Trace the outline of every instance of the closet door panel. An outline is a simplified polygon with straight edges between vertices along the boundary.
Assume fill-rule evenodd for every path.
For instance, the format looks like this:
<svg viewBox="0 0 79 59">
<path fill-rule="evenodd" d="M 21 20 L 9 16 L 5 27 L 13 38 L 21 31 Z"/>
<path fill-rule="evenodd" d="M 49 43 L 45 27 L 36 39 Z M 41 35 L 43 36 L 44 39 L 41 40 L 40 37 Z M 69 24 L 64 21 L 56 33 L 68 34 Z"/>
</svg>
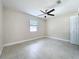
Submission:
<svg viewBox="0 0 79 59">
<path fill-rule="evenodd" d="M 70 18 L 70 41 L 72 44 L 76 44 L 79 45 L 79 16 L 73 16 L 71 17 Z"/>
</svg>

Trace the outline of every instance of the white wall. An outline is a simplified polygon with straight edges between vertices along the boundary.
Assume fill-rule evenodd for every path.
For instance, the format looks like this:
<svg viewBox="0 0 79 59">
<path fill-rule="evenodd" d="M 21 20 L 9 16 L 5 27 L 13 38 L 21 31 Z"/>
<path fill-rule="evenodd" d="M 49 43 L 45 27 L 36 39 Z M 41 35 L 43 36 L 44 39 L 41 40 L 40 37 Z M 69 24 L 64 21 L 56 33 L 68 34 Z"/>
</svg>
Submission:
<svg viewBox="0 0 79 59">
<path fill-rule="evenodd" d="M 16 42 L 20 41 L 27 40 L 37 37 L 44 36 L 47 34 L 47 36 L 52 37 L 54 37 L 65 40 L 70 40 L 70 26 L 69 28 L 70 24 L 70 21 L 69 23 L 70 19 L 70 16 L 75 15 L 77 14 L 75 13 L 71 13 L 60 16 L 53 17 L 48 19 L 46 23 L 45 22 L 44 20 L 31 15 L 26 14 L 18 11 L 16 11 L 9 9 L 5 9 L 4 12 L 4 22 L 3 20 L 4 24 L 3 27 L 4 25 L 4 34 L 3 32 L 4 36 L 4 45 Z M 31 19 L 37 19 L 39 22 L 40 23 L 39 30 L 38 32 L 33 32 L 32 34 L 29 30 L 29 20 Z"/>
<path fill-rule="evenodd" d="M 22 13 L 23 12 L 14 11 L 9 9 L 5 9 L 4 12 L 4 45 L 7 44 L 20 41 L 31 39 L 35 37 L 37 37 L 44 36 L 45 32 L 44 33 L 45 29 L 44 26 L 45 28 L 45 21 L 44 20 L 30 15 Z M 39 21 L 39 30 L 40 31 L 36 32 L 31 33 L 29 30 L 29 20 L 31 19 L 35 19 Z"/>
<path fill-rule="evenodd" d="M 1 0 L 0 1 L 0 54 L 1 56 L 2 48 L 2 38 L 3 40 L 2 35 L 2 4 Z"/>
<path fill-rule="evenodd" d="M 70 20 L 70 16 L 77 14 L 75 13 L 71 13 L 69 14 L 68 14 L 56 17 L 53 17 L 47 20 L 47 33 L 49 37 L 53 37 L 58 39 L 69 40 L 70 38 L 70 26 L 69 28 L 70 24 L 69 22 Z"/>
</svg>

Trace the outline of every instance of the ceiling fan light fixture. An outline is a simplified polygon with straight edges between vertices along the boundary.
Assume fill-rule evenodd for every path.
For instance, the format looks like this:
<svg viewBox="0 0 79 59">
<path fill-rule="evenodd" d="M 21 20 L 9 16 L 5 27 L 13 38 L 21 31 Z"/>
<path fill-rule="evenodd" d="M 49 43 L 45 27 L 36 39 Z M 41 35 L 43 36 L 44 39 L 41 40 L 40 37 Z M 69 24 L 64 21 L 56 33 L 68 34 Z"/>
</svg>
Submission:
<svg viewBox="0 0 79 59">
<path fill-rule="evenodd" d="M 44 16 L 45 18 L 47 17 L 45 16 Z"/>
</svg>

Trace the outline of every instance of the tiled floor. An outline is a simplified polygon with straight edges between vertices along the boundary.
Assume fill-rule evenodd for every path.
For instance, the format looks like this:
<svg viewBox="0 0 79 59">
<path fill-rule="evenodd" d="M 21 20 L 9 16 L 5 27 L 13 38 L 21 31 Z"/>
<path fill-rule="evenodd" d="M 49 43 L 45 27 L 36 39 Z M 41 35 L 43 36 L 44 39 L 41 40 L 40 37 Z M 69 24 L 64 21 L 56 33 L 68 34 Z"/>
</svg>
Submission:
<svg viewBox="0 0 79 59">
<path fill-rule="evenodd" d="M 67 42 L 65 42 L 53 39 L 46 38 L 43 38 L 35 40 L 27 42 L 26 42 L 19 44 L 7 47 L 6 46 L 3 50 L 3 52 L 1 56 L 0 59 L 79 59 L 79 46 L 73 45 Z"/>
</svg>

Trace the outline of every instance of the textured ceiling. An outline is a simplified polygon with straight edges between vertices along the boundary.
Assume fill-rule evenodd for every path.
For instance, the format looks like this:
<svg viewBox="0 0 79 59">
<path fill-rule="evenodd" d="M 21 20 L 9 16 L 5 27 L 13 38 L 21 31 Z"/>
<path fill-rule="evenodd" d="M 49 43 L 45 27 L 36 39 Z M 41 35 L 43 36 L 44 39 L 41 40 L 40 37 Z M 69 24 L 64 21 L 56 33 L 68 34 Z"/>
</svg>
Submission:
<svg viewBox="0 0 79 59">
<path fill-rule="evenodd" d="M 40 12 L 40 10 L 43 10 L 51 8 L 55 8 L 56 9 L 53 13 L 53 14 L 58 15 L 66 13 L 73 12 L 77 11 L 77 10 L 79 6 L 78 7 L 79 3 L 79 0 L 60 0 L 63 2 L 59 5 L 56 4 L 57 0 L 3 0 L 4 7 L 7 8 L 8 8 L 20 11 L 31 14 L 32 15 L 37 16 L 43 13 Z"/>
</svg>

